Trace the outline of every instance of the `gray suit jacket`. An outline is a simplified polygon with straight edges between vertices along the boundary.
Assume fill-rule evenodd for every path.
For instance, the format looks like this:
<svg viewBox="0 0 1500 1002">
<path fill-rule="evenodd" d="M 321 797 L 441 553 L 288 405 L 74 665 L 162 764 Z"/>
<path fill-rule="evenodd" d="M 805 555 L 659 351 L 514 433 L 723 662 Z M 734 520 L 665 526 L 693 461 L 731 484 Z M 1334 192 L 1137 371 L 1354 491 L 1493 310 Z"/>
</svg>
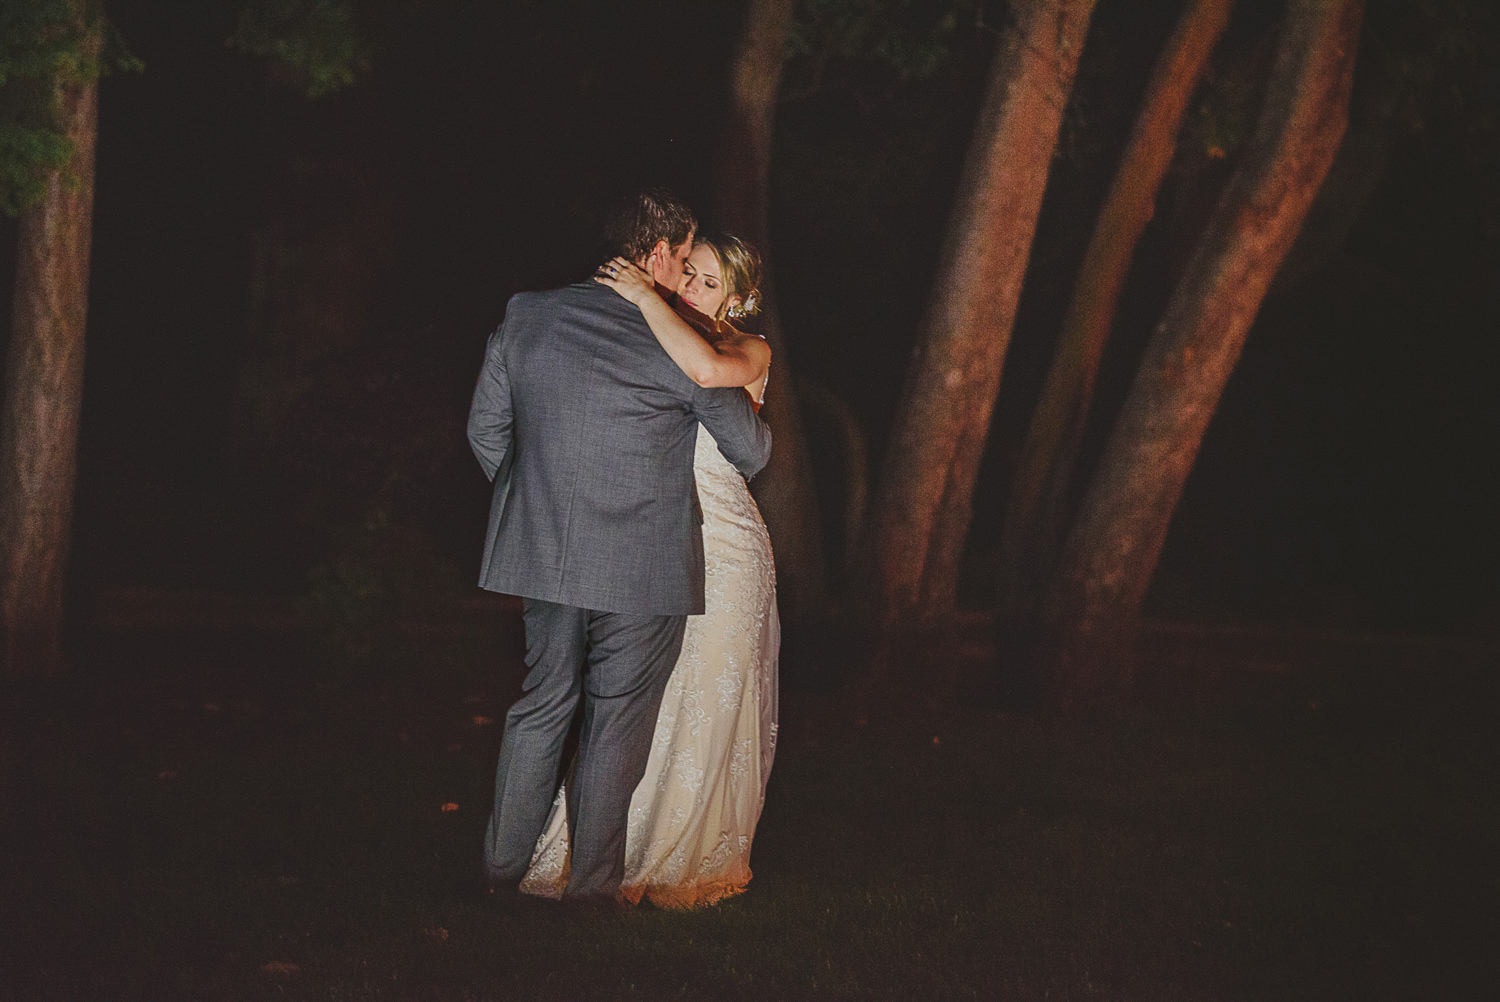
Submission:
<svg viewBox="0 0 1500 1002">
<path fill-rule="evenodd" d="M 768 461 L 772 438 L 742 389 L 704 389 L 688 378 L 657 344 L 638 308 L 605 286 L 590 281 L 555 290 L 513 296 L 501 327 L 491 336 L 471 406 L 467 434 L 479 462 L 495 486 L 479 581 L 484 589 L 593 610 L 648 615 L 699 614 L 704 606 L 701 522 L 692 470 L 698 423 L 710 430 L 725 456 L 748 477 Z"/>
</svg>

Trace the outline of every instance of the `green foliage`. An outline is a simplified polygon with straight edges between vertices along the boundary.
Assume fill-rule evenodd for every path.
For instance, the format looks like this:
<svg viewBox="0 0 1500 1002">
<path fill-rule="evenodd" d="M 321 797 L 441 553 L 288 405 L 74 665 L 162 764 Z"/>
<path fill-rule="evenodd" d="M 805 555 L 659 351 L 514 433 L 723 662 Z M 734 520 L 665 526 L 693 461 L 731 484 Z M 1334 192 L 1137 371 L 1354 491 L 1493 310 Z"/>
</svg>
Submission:
<svg viewBox="0 0 1500 1002">
<path fill-rule="evenodd" d="M 48 173 L 66 166 L 73 150 L 54 122 L 53 85 L 57 80 L 89 81 L 108 69 L 139 70 L 143 65 L 131 53 L 95 4 L 88 5 L 84 17 L 79 18 L 69 0 L 24 0 L 0 4 L 0 210 L 12 216 L 41 197 Z M 91 53 L 83 42 L 95 30 L 106 36 L 102 54 Z"/>
<path fill-rule="evenodd" d="M 864 0 L 802 0 L 796 6 L 788 41 L 788 94 L 802 96 L 830 85 L 841 69 L 856 66 L 876 69 L 900 82 L 931 79 L 950 68 L 967 32 L 990 30 L 987 26 L 1000 22 L 984 0 L 896 0 L 875 5 Z"/>
<path fill-rule="evenodd" d="M 67 0 L 33 0 L 29 2 L 0 4 L 0 209 L 12 216 L 42 196 L 46 174 L 66 164 L 71 154 L 71 146 L 53 125 L 49 83 L 59 74 L 78 73 L 85 69 L 79 45 L 81 34 Z"/>
<path fill-rule="evenodd" d="M 45 189 L 44 179 L 47 173 L 65 165 L 71 156 L 72 148 L 70 143 L 53 130 L 0 119 L 0 210 L 13 217 L 24 208 L 40 199 Z"/>
<path fill-rule="evenodd" d="M 228 41 L 229 46 L 247 54 L 276 60 L 291 71 L 298 85 L 311 98 L 327 95 L 352 85 L 359 74 L 369 69 L 370 59 L 366 37 L 360 30 L 353 0 L 252 0 L 242 8 L 236 30 Z"/>
<path fill-rule="evenodd" d="M 1481 0 L 1371 0 L 1367 6 L 1361 50 L 1356 68 L 1356 95 L 1352 114 L 1366 126 L 1416 134 L 1431 129 L 1469 132 L 1471 150 L 1482 151 L 1496 133 L 1494 65 L 1500 57 L 1500 21 L 1494 4 Z M 1238 38 L 1232 26 L 1228 39 L 1219 46 L 1183 136 L 1183 149 L 1213 159 L 1233 155 L 1253 131 L 1278 22 L 1265 20 L 1267 10 L 1253 7 L 1240 21 Z"/>
<path fill-rule="evenodd" d="M 887 4 L 874 5 L 856 0 L 806 0 L 798 6 L 789 43 L 789 55 L 794 58 L 824 53 L 846 60 L 875 58 L 887 63 L 904 77 L 931 76 L 943 62 L 948 42 L 954 31 L 960 2 L 934 9 L 928 4 L 919 5 L 908 0 Z"/>
<path fill-rule="evenodd" d="M 67 0 L 31 0 L 0 5 L 0 88 L 15 78 L 41 78 L 80 60 L 79 42 L 81 34 Z"/>
</svg>

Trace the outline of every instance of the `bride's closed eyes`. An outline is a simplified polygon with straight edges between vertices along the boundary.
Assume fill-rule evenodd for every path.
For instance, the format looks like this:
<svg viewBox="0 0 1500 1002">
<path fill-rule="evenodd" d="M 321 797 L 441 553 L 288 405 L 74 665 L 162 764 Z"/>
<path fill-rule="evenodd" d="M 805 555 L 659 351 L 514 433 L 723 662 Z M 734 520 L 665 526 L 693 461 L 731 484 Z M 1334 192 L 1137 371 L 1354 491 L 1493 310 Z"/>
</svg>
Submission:
<svg viewBox="0 0 1500 1002">
<path fill-rule="evenodd" d="M 704 244 L 696 245 L 684 265 L 682 280 L 677 291 L 680 298 L 690 306 L 707 316 L 717 317 L 726 299 L 727 292 L 717 256 L 712 248 Z"/>
<path fill-rule="evenodd" d="M 710 290 L 716 290 L 720 287 L 720 283 L 711 275 L 705 275 L 703 283 L 706 288 Z M 689 265 L 684 265 L 684 277 L 690 279 L 696 276 L 698 272 Z"/>
</svg>

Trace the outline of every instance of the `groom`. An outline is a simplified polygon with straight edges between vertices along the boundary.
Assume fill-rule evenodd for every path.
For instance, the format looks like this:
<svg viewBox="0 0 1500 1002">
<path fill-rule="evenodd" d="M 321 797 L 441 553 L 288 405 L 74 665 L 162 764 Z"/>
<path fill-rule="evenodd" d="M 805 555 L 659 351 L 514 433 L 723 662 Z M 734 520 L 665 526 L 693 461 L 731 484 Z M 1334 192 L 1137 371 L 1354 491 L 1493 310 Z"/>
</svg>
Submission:
<svg viewBox="0 0 1500 1002">
<path fill-rule="evenodd" d="M 563 743 L 580 701 L 583 709 L 578 751 L 569 788 L 571 871 L 563 899 L 609 905 L 621 901 L 628 802 L 646 766 L 661 697 L 681 647 L 686 616 L 704 611 L 704 558 L 692 464 L 699 421 L 710 431 L 727 458 L 747 477 L 765 466 L 772 439 L 743 390 L 700 388 L 662 351 L 637 307 L 604 285 L 587 281 L 560 289 L 514 296 L 489 344 L 469 412 L 468 437 L 480 464 L 495 485 L 480 577 L 481 588 L 523 597 L 527 673 L 522 694 L 506 716 L 484 856 L 487 879 L 498 890 L 513 890 L 526 871 L 558 785 Z M 665 290 L 675 290 L 696 229 L 693 215 L 677 197 L 661 188 L 641 191 L 615 214 L 606 232 L 613 251 L 643 266 Z"/>
</svg>

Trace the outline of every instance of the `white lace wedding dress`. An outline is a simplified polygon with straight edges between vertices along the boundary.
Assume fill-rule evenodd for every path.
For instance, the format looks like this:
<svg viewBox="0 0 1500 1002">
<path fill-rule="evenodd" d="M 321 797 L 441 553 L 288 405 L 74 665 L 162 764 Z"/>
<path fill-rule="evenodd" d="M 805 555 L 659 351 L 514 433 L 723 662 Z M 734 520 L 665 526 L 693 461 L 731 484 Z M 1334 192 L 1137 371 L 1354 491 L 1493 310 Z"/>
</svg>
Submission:
<svg viewBox="0 0 1500 1002">
<path fill-rule="evenodd" d="M 750 879 L 749 856 L 775 751 L 778 705 L 777 663 L 780 637 L 771 549 L 766 528 L 741 476 L 722 455 L 710 434 L 699 426 L 694 470 L 702 510 L 706 572 L 705 614 L 688 618 L 681 655 L 664 693 L 645 775 L 632 797 L 628 821 L 623 894 L 635 902 L 646 899 L 662 907 L 685 908 L 709 904 L 743 891 Z M 560 899 L 568 877 L 568 838 L 564 791 L 560 791 L 521 888 L 524 893 Z"/>
</svg>

